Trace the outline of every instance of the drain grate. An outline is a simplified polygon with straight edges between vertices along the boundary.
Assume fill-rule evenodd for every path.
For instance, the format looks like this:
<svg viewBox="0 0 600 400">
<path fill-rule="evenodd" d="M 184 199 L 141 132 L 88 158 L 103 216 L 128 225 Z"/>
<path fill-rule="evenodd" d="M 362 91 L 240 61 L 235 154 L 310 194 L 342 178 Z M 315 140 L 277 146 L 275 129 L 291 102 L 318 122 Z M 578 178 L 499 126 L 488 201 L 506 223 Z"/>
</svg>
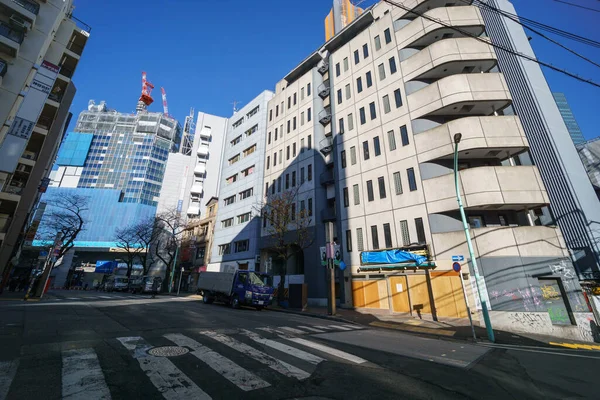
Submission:
<svg viewBox="0 0 600 400">
<path fill-rule="evenodd" d="M 180 356 L 188 353 L 190 351 L 187 348 L 178 346 L 162 346 L 160 347 L 155 347 L 148 350 L 148 354 L 159 357 L 171 357 Z"/>
</svg>

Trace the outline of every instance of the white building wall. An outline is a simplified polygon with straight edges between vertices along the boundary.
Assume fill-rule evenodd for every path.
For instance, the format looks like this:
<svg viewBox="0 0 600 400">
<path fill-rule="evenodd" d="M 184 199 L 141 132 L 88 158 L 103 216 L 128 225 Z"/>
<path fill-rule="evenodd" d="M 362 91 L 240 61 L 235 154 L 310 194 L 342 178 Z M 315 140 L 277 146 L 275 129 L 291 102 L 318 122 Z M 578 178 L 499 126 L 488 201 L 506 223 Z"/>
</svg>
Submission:
<svg viewBox="0 0 600 400">
<path fill-rule="evenodd" d="M 189 156 L 179 153 L 171 153 L 168 158 L 164 175 L 163 182 L 157 207 L 157 214 L 158 214 L 177 208 L 185 212 L 189 205 L 189 190 L 193 182 L 194 177 L 193 173 L 194 163 L 194 156 Z"/>
</svg>

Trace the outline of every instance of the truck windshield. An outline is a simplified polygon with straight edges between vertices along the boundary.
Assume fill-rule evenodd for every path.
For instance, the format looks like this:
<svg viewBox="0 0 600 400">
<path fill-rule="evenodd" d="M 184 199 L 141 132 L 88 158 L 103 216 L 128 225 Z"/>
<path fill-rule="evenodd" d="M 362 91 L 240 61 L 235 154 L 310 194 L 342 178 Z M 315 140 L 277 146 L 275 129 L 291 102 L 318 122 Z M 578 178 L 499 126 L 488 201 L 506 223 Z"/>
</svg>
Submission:
<svg viewBox="0 0 600 400">
<path fill-rule="evenodd" d="M 251 272 L 247 275 L 249 276 L 250 282 L 252 285 L 259 286 L 265 286 L 265 284 L 261 278 L 256 274 L 252 272 Z"/>
</svg>

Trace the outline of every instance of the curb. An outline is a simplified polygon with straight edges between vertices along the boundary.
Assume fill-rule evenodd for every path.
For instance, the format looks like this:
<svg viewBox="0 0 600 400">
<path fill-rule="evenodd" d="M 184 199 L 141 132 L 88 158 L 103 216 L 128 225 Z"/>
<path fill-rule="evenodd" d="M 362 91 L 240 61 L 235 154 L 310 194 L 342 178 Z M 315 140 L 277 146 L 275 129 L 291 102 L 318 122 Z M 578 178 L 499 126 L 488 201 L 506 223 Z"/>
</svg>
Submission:
<svg viewBox="0 0 600 400">
<path fill-rule="evenodd" d="M 366 326 L 362 324 L 354 321 L 349 320 L 339 317 L 320 314 L 310 313 L 300 311 L 290 310 L 278 308 L 270 308 L 270 307 L 265 310 L 280 312 L 292 314 L 306 316 L 314 318 L 324 319 L 329 320 L 346 323 L 359 325 Z"/>
</svg>

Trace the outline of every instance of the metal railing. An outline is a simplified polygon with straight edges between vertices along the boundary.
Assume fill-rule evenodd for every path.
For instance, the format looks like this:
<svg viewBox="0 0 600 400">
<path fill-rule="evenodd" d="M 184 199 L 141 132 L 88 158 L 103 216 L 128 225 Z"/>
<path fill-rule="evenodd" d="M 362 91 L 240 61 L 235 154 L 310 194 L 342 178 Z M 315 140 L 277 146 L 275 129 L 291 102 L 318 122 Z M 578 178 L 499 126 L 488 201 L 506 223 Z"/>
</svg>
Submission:
<svg viewBox="0 0 600 400">
<path fill-rule="evenodd" d="M 19 195 L 23 192 L 24 188 L 24 187 L 13 186 L 9 184 L 10 185 L 6 185 L 3 189 L 3 192 Z"/>
<path fill-rule="evenodd" d="M 24 33 L 16 30 L 12 28 L 7 24 L 3 22 L 0 22 L 0 35 L 4 36 L 13 41 L 19 44 L 23 43 L 24 37 Z"/>
<path fill-rule="evenodd" d="M 334 173 L 333 169 L 329 169 L 320 174 L 320 184 L 323 185 L 327 185 L 335 182 Z"/>
<path fill-rule="evenodd" d="M 71 14 L 67 16 L 75 22 L 76 26 L 85 31 L 88 33 L 90 33 L 92 29 L 91 26 L 90 26 L 77 18 Z"/>
<path fill-rule="evenodd" d="M 322 154 L 326 155 L 330 153 L 333 149 L 333 137 L 329 136 L 331 137 L 326 137 L 322 140 L 320 141 L 319 145 L 319 149 Z"/>
<path fill-rule="evenodd" d="M 48 96 L 48 98 L 59 103 L 60 103 L 62 99 L 62 95 L 61 95 L 54 93 L 50 93 Z"/>
<path fill-rule="evenodd" d="M 38 15 L 40 7 L 40 5 L 36 3 L 31 2 L 27 0 L 10 0 L 14 3 L 19 5 L 28 11 L 36 15 Z"/>
<path fill-rule="evenodd" d="M 325 207 L 327 208 L 321 210 L 321 220 L 324 221 L 332 221 L 336 220 L 336 215 L 335 208 L 333 207 Z"/>
</svg>

